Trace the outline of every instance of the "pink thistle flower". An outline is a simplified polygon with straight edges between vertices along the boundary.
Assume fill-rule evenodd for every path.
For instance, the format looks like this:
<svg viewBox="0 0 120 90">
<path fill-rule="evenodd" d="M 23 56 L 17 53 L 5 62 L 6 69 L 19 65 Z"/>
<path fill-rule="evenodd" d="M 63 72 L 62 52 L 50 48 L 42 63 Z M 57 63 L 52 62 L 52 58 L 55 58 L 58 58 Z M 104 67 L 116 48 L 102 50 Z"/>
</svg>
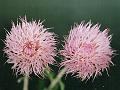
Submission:
<svg viewBox="0 0 120 90">
<path fill-rule="evenodd" d="M 111 47 L 110 45 L 111 37 L 113 36 L 109 35 L 108 34 L 108 29 L 105 29 L 102 33 L 100 30 L 100 25 L 96 24 L 97 25 L 92 25 L 91 22 L 89 22 L 86 24 L 83 23 L 83 22 L 79 25 L 77 25 L 73 27 L 70 32 L 68 37 L 65 40 L 65 42 L 64 49 L 60 51 L 60 54 L 64 56 L 64 61 L 62 61 L 60 65 L 65 68 L 66 68 L 66 74 L 71 73 L 82 79 L 82 81 L 88 79 L 93 76 L 96 77 L 96 75 L 101 75 L 101 72 L 108 69 L 111 64 L 113 65 L 113 64 L 111 60 L 112 55 L 114 51 Z"/>
<path fill-rule="evenodd" d="M 12 69 L 15 70 L 16 74 L 21 74 L 29 76 L 30 74 L 34 73 L 36 75 L 41 75 L 42 77 L 45 68 L 49 68 L 48 67 L 49 64 L 53 64 L 55 60 L 54 61 L 54 56 L 56 56 L 56 42 L 54 33 L 48 32 L 47 29 L 49 28 L 44 28 L 44 26 L 41 21 L 35 22 L 37 21 L 27 22 L 26 17 L 21 19 L 20 18 L 21 23 L 17 23 L 16 27 L 14 23 L 13 23 L 11 31 L 7 34 L 5 42 L 5 46 L 6 46 L 4 50 L 6 54 L 7 54 L 9 59 L 7 61 L 8 63 L 12 63 L 13 64 Z"/>
</svg>

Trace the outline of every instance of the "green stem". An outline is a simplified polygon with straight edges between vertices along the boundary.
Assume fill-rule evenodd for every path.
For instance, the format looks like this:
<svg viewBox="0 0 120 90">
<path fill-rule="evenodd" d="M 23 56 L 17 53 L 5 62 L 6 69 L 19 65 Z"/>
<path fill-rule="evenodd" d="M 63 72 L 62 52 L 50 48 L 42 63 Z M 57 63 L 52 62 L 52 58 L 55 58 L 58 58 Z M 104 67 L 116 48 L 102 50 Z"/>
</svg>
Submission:
<svg viewBox="0 0 120 90">
<path fill-rule="evenodd" d="M 28 90 L 29 80 L 28 76 L 25 76 L 24 79 L 23 86 L 23 90 Z"/>
<path fill-rule="evenodd" d="M 53 89 L 55 86 L 57 84 L 64 74 L 66 70 L 64 67 L 58 74 L 56 78 L 53 80 L 48 88 L 48 90 L 53 90 Z"/>
<path fill-rule="evenodd" d="M 49 78 L 52 83 L 53 77 L 54 76 L 50 74 L 53 73 L 48 70 L 46 70 L 47 77 Z"/>
<path fill-rule="evenodd" d="M 60 90 L 64 90 L 65 87 L 63 82 L 61 80 L 59 81 L 60 89 Z"/>
</svg>

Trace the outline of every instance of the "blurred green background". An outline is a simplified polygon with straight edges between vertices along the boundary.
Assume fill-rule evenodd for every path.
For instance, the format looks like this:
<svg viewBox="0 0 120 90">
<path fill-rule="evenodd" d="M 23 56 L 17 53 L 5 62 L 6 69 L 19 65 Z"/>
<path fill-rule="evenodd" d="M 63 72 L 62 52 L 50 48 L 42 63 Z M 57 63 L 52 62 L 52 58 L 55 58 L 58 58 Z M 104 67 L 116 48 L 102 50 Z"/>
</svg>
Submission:
<svg viewBox="0 0 120 90">
<path fill-rule="evenodd" d="M 49 31 L 54 32 L 59 35 L 59 39 L 62 40 L 64 35 L 67 35 L 70 29 L 74 24 L 75 23 L 79 23 L 84 20 L 86 21 L 86 22 L 90 20 L 94 23 L 92 24 L 100 23 L 101 25 L 101 30 L 105 30 L 103 29 L 108 28 L 110 29 L 110 33 L 113 34 L 112 42 L 111 44 L 114 49 L 117 50 L 116 54 L 120 54 L 120 0 L 0 0 L 0 40 L 1 38 L 0 45 L 0 90 L 22 90 L 22 83 L 20 84 L 17 83 L 17 79 L 21 76 L 16 76 L 11 69 L 11 65 L 9 65 L 5 63 L 7 59 L 5 54 L 3 54 L 2 50 L 5 44 L 1 41 L 5 39 L 5 28 L 10 31 L 11 27 L 11 23 L 12 21 L 16 22 L 20 15 L 22 17 L 26 15 L 29 20 L 45 20 L 44 25 L 47 27 L 55 27 Z M 65 90 L 120 90 L 120 56 L 116 55 L 112 60 L 113 61 L 115 65 L 114 67 L 110 67 L 109 72 L 109 77 L 106 72 L 101 73 L 104 75 L 97 77 L 94 81 L 90 80 L 86 82 L 85 81 L 83 82 L 69 75 L 67 77 L 63 77 L 63 80 L 65 84 Z M 44 84 L 48 84 L 47 79 L 43 80 L 44 79 L 38 79 L 38 77 L 33 76 L 30 81 L 30 90 L 40 90 L 39 87 L 41 87 L 38 80 L 43 81 L 44 81 Z M 57 67 L 52 68 L 56 71 L 57 71 Z"/>
</svg>

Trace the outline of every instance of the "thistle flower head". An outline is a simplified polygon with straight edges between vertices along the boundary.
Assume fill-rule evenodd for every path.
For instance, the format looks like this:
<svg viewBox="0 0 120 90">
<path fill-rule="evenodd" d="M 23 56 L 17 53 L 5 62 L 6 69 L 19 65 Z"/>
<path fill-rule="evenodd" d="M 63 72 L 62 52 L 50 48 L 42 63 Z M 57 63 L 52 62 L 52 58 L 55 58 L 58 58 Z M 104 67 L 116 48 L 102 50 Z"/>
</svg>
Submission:
<svg viewBox="0 0 120 90">
<path fill-rule="evenodd" d="M 64 49 L 60 51 L 60 54 L 64 56 L 64 60 L 62 61 L 60 65 L 65 68 L 66 68 L 66 74 L 70 73 L 75 74 L 75 75 L 83 80 L 88 79 L 92 76 L 96 77 L 96 75 L 100 75 L 103 70 L 107 70 L 108 67 L 109 69 L 110 64 L 113 64 L 111 60 L 111 59 L 113 52 L 113 51 L 110 45 L 110 41 L 112 36 L 110 35 L 108 35 L 108 29 L 105 29 L 103 32 L 99 30 L 100 26 L 101 25 L 95 24 L 97 25 L 92 25 L 91 22 L 89 22 L 86 24 L 82 22 L 80 25 L 76 25 L 71 29 L 68 37 L 66 37 L 65 42 Z"/>
<path fill-rule="evenodd" d="M 36 21 L 28 22 L 25 17 L 20 19 L 21 22 L 16 25 L 13 23 L 11 31 L 7 33 L 7 34 L 5 42 L 5 48 L 4 50 L 8 57 L 7 63 L 8 62 L 13 64 L 12 69 L 14 69 L 17 74 L 21 74 L 29 76 L 32 72 L 33 73 L 36 75 L 43 75 L 44 69 L 48 67 L 49 64 L 53 64 L 54 60 L 54 56 L 56 56 L 56 49 L 55 44 L 56 46 L 56 41 L 54 37 L 55 36 L 54 33 L 48 32 L 46 27 L 45 29 L 44 26 L 39 20 L 38 22 Z"/>
</svg>

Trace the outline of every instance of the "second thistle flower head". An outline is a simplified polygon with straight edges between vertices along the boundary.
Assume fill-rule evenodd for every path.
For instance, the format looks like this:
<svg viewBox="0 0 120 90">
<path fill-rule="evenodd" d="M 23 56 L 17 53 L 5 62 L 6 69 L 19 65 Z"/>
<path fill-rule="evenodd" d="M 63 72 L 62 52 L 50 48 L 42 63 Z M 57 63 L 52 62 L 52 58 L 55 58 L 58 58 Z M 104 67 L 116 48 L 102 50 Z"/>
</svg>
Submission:
<svg viewBox="0 0 120 90">
<path fill-rule="evenodd" d="M 100 75 L 103 70 L 107 70 L 107 67 L 108 69 L 111 63 L 112 65 L 111 56 L 112 58 L 113 51 L 110 45 L 111 35 L 108 35 L 108 29 L 105 29 L 103 32 L 99 30 L 100 26 L 98 24 L 94 25 L 91 24 L 91 22 L 89 22 L 86 24 L 82 22 L 80 25 L 77 25 L 72 28 L 70 32 L 68 37 L 65 40 L 65 42 L 64 49 L 60 51 L 61 55 L 63 55 L 65 60 L 62 61 L 61 66 L 65 66 L 63 67 L 66 68 L 66 73 L 71 73 L 76 75 L 83 80 L 88 79 L 92 76 Z"/>
<path fill-rule="evenodd" d="M 54 60 L 54 56 L 56 56 L 56 42 L 54 33 L 48 32 L 46 27 L 45 29 L 44 26 L 41 21 L 36 22 L 36 21 L 29 22 L 25 19 L 27 18 L 23 18 L 19 20 L 22 21 L 16 25 L 13 23 L 11 31 L 7 34 L 5 42 L 5 48 L 4 50 L 6 54 L 7 54 L 9 59 L 7 61 L 8 63 L 12 63 L 13 64 L 12 69 L 14 69 L 16 72 L 17 73 L 29 76 L 32 72 L 37 75 L 43 75 L 41 74 L 45 71 L 43 70 L 48 67 L 48 64 L 53 64 Z"/>
</svg>

